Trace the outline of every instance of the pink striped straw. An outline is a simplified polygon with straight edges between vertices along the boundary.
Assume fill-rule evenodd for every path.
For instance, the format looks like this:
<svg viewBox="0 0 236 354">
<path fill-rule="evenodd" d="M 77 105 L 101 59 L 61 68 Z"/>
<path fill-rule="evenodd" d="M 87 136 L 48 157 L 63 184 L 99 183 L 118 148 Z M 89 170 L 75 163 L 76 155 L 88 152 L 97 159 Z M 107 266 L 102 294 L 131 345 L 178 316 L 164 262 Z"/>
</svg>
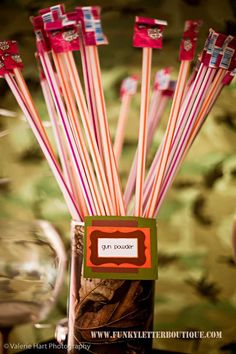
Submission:
<svg viewBox="0 0 236 354">
<path fill-rule="evenodd" d="M 99 184 L 103 198 L 104 205 L 107 215 L 113 215 L 114 211 L 110 194 L 109 195 L 108 185 L 106 177 L 98 147 L 96 144 L 94 132 L 90 124 L 89 115 L 85 99 L 80 80 L 76 66 L 74 60 L 72 53 L 66 53 L 67 57 L 67 62 L 66 62 L 72 86 L 83 125 L 85 133 L 93 161 Z"/>
<path fill-rule="evenodd" d="M 123 78 L 120 88 L 120 97 L 121 103 L 119 113 L 114 141 L 113 145 L 114 153 L 116 159 L 117 165 L 119 165 L 120 157 L 122 153 L 122 150 L 124 142 L 126 126 L 129 114 L 131 101 L 133 96 L 136 95 L 137 91 L 138 82 L 138 78 L 135 74 L 124 79 Z"/>
<path fill-rule="evenodd" d="M 191 112 L 188 123 L 185 127 L 184 131 L 182 135 L 177 149 L 167 173 L 162 188 L 159 198 L 157 202 L 154 215 L 156 215 L 165 196 L 167 191 L 171 185 L 173 181 L 176 172 L 180 161 L 183 154 L 188 141 L 188 137 L 190 136 L 192 130 L 207 91 L 209 88 L 216 71 L 216 69 L 209 68 L 204 78 L 203 84 L 200 90 L 197 98 Z"/>
<path fill-rule="evenodd" d="M 156 95 L 153 94 L 151 101 L 149 114 L 148 119 L 148 123 L 147 146 L 147 153 L 149 149 L 150 149 L 155 131 L 157 128 L 163 115 L 165 109 L 168 101 L 168 98 L 161 95 L 161 96 L 154 94 Z M 130 171 L 125 190 L 124 195 L 125 206 L 128 207 L 129 204 L 133 194 L 135 185 L 135 180 L 137 169 L 137 149 L 136 151 Z M 146 188 L 144 183 L 144 200 L 145 198 L 145 188 Z M 159 98 L 160 96 L 160 100 L 159 102 Z"/>
<path fill-rule="evenodd" d="M 180 164 L 181 164 L 185 157 L 188 151 L 192 145 L 202 126 L 209 113 L 213 107 L 225 84 L 221 81 L 219 85 L 216 88 L 214 93 L 210 99 L 208 104 L 206 107 L 207 96 L 204 102 L 204 104 L 201 108 L 194 126 L 193 132 L 192 132 L 190 137 L 189 138 L 183 155 Z M 218 77 L 215 77 L 207 94 L 207 95 L 211 95 L 212 89 L 214 89 L 216 85 L 215 86 L 216 78 L 218 82 Z"/>
<path fill-rule="evenodd" d="M 74 197 L 75 197 L 75 193 L 73 190 L 73 184 L 71 178 L 70 169 L 69 171 L 68 161 L 63 141 L 58 123 L 55 110 L 54 105 L 46 79 L 41 79 L 40 82 L 43 94 L 47 108 L 52 127 L 54 137 L 58 153 L 62 167 L 62 172 L 63 170 L 65 180 L 68 186 Z"/>
<path fill-rule="evenodd" d="M 119 165 L 120 157 L 121 156 L 124 139 L 125 133 L 125 129 L 129 112 L 132 96 L 129 94 L 123 94 L 121 98 L 121 104 L 117 127 L 116 129 L 116 133 L 113 146 L 115 156 L 117 165 Z"/>
<path fill-rule="evenodd" d="M 183 104 L 179 115 L 173 140 L 172 144 L 171 149 L 167 163 L 166 171 L 167 171 L 177 148 L 182 135 L 183 135 L 184 129 L 188 123 L 189 121 L 189 116 L 191 112 L 191 111 L 196 104 L 196 97 L 198 97 L 201 87 L 203 86 L 206 79 L 209 75 L 209 71 L 207 77 L 207 68 L 202 66 L 201 67 L 196 78 L 196 79 L 191 87 Z M 209 86 L 211 82 L 212 81 L 209 81 Z"/>
<path fill-rule="evenodd" d="M 147 143 L 151 144 L 150 143 L 150 140 L 152 140 L 152 136 L 154 133 L 154 131 L 159 122 L 160 116 L 157 112 L 159 110 L 161 103 L 163 100 L 164 96 L 162 96 L 162 92 L 159 90 L 153 92 L 150 105 L 150 111 L 148 115 L 148 134 Z"/>
<path fill-rule="evenodd" d="M 68 80 L 72 74 L 68 74 L 66 66 L 67 56 L 66 58 L 66 53 L 53 53 L 53 57 L 57 72 L 61 83 L 61 87 L 68 112 L 69 123 L 71 128 L 72 134 L 74 134 L 75 141 L 76 145 L 76 150 L 79 151 L 82 161 L 83 167 L 87 177 L 93 198 L 94 208 L 94 212 L 98 215 L 104 215 L 104 211 L 103 202 L 101 198 L 93 168 L 90 158 L 89 154 L 86 148 L 86 144 L 81 127 L 79 123 L 79 119 L 76 105 L 74 99 L 73 92 L 69 83 Z"/>
<path fill-rule="evenodd" d="M 163 116 L 165 110 L 167 106 L 168 102 L 170 98 L 166 96 L 162 95 L 159 103 L 154 114 L 153 121 L 151 122 L 148 134 L 148 146 L 150 147 L 153 140 L 153 139 L 155 132 L 159 125 Z"/>
<path fill-rule="evenodd" d="M 176 125 L 178 116 L 180 109 L 187 78 L 189 70 L 190 65 L 190 61 L 181 61 L 179 74 L 175 91 L 172 105 L 170 115 L 168 122 L 165 138 L 163 141 L 163 147 L 161 151 L 160 163 L 158 165 L 155 179 L 153 185 L 152 191 L 147 206 L 146 214 L 149 217 L 153 217 L 154 213 L 155 205 L 155 201 L 158 197 L 165 172 L 169 153 L 174 135 Z"/>
<path fill-rule="evenodd" d="M 96 46 L 89 46 L 87 47 L 90 59 L 91 67 L 93 74 L 94 80 L 95 96 L 97 109 L 100 125 L 102 137 L 103 154 L 104 154 L 106 173 L 110 190 L 110 194 L 113 199 L 113 204 L 115 207 L 115 211 L 116 215 L 125 215 L 125 209 L 122 191 L 117 165 L 115 159 L 110 133 L 107 116 L 106 108 L 102 83 L 100 63 L 99 59 L 98 50 Z"/>
<path fill-rule="evenodd" d="M 135 191 L 135 197 L 134 216 L 141 216 L 143 213 L 143 188 L 145 173 L 145 166 L 147 146 L 147 132 L 148 122 L 147 124 L 148 112 L 149 95 L 150 85 L 151 66 L 152 56 L 152 48 L 144 47 L 143 50 L 142 73 L 141 86 L 141 96 L 140 119 L 139 136 L 137 152 L 137 171 Z"/>
<path fill-rule="evenodd" d="M 34 119 L 37 123 L 40 130 L 41 129 L 43 135 L 45 133 L 42 122 L 40 118 L 34 102 L 25 81 L 21 71 L 20 68 L 15 67 L 14 69 L 13 67 L 13 72 L 15 79 L 16 83 L 18 86 L 22 94 L 22 98 L 23 98 L 30 111 L 31 112 Z M 45 141 L 48 142 L 48 147 L 50 144 L 50 143 L 47 135 L 45 135 Z"/>
<path fill-rule="evenodd" d="M 87 49 L 84 44 L 82 40 L 80 40 L 80 50 L 82 66 L 85 89 L 86 99 L 90 115 L 94 133 L 97 145 L 101 154 L 102 154 L 102 150 L 100 134 L 98 122 L 97 111 L 95 102 L 93 81 L 91 70 L 90 71 L 91 66 L 89 63 L 89 57 L 87 51 Z"/>
<path fill-rule="evenodd" d="M 187 145 L 183 154 L 180 162 L 179 165 L 181 165 L 188 151 L 192 145 L 205 120 L 225 85 L 229 85 L 235 75 L 235 69 L 231 69 L 224 74 L 224 72 L 218 72 L 213 81 L 208 91 L 205 99 L 197 118 L 194 125 L 193 130 L 188 140 Z"/>
<path fill-rule="evenodd" d="M 78 205 L 81 212 L 82 218 L 87 214 L 87 210 L 80 186 L 76 181 L 75 174 L 68 155 L 67 153 L 63 134 L 60 128 L 57 115 L 54 104 L 47 81 L 44 77 L 40 79 L 43 94 L 47 108 L 52 127 L 54 137 L 58 153 L 62 167 L 63 174 L 67 184 L 72 194 Z"/>
<path fill-rule="evenodd" d="M 15 81 L 11 74 L 6 74 L 4 76 L 19 105 L 22 111 L 27 119 L 30 126 L 43 152 L 54 175 L 57 181 L 64 196 L 67 205 L 71 215 L 73 219 L 80 221 L 81 220 L 81 216 L 74 199 L 68 187 L 62 174 L 58 163 L 52 153 L 52 147 L 49 148 L 43 137 L 41 130 L 37 125 L 24 101 L 24 99 L 20 91 L 17 86 Z"/>
<path fill-rule="evenodd" d="M 188 74 L 190 67 L 191 62 L 193 59 L 196 47 L 196 43 L 200 26 L 202 21 L 196 20 L 197 21 L 189 20 L 185 22 L 185 26 L 183 35 L 180 46 L 180 52 L 179 56 L 181 63 L 176 87 L 174 95 L 173 100 L 165 136 L 163 140 L 163 145 L 161 151 L 160 161 L 157 167 L 157 170 L 150 196 L 149 200 L 148 200 L 145 213 L 148 217 L 154 217 L 156 199 L 157 200 L 160 193 L 162 184 L 164 179 L 167 167 L 170 152 L 175 132 L 176 126 L 181 108 L 187 83 Z"/>
<path fill-rule="evenodd" d="M 77 173 L 77 174 L 86 203 L 90 215 L 94 215 L 95 208 L 93 203 L 93 199 L 91 193 L 84 169 L 82 163 L 81 158 L 78 152 L 74 146 L 76 146 L 75 139 L 70 127 L 69 122 L 67 118 L 67 114 L 60 95 L 60 92 L 57 85 L 55 75 L 48 55 L 45 51 L 43 54 L 39 52 L 39 57 L 47 80 L 51 91 L 52 95 L 57 111 L 62 123 L 63 129 L 68 146 L 68 148 L 71 154 L 73 164 Z"/>
<path fill-rule="evenodd" d="M 206 71 L 206 67 L 204 70 L 203 65 L 202 65 L 197 74 L 196 79 L 193 84 L 192 84 L 188 93 L 186 97 L 185 98 L 178 117 L 176 125 L 176 129 L 174 133 L 173 142 L 171 146 L 171 152 L 172 150 L 172 146 L 176 143 L 178 134 L 181 128 L 184 121 L 184 118 L 190 110 L 197 94 L 199 87 L 201 81 Z M 159 162 L 161 156 L 161 152 L 163 147 L 163 141 L 154 157 L 154 158 L 151 166 L 145 181 L 144 204 L 144 208 L 146 208 L 153 184 L 155 178 L 157 173 Z"/>
</svg>

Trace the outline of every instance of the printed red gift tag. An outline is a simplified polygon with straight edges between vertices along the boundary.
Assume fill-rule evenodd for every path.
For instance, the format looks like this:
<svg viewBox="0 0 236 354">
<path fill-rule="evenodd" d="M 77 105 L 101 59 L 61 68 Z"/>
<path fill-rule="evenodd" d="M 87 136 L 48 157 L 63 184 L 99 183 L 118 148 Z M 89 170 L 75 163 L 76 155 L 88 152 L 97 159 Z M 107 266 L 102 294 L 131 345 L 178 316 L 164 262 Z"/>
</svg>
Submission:
<svg viewBox="0 0 236 354">
<path fill-rule="evenodd" d="M 163 31 L 168 22 L 164 21 L 150 18 L 139 17 L 137 16 L 135 20 L 133 43 L 134 48 L 135 47 L 141 47 L 158 48 L 162 48 L 162 45 Z"/>
<path fill-rule="evenodd" d="M 181 59 L 179 60 L 185 60 L 189 61 L 193 60 L 195 53 L 196 48 L 196 44 L 198 37 L 200 27 L 202 23 L 202 21 L 198 20 L 189 20 L 185 22 L 185 25 L 183 37 L 181 41 L 179 58 Z"/>
<path fill-rule="evenodd" d="M 79 21 L 81 22 L 81 26 L 83 35 L 84 43 L 87 46 L 101 45 L 108 44 L 108 43 L 107 39 L 102 30 L 101 22 L 100 17 L 100 11 L 101 13 L 100 7 L 96 6 L 92 6 L 90 7 L 77 7 L 76 9 L 78 16 Z"/>
</svg>

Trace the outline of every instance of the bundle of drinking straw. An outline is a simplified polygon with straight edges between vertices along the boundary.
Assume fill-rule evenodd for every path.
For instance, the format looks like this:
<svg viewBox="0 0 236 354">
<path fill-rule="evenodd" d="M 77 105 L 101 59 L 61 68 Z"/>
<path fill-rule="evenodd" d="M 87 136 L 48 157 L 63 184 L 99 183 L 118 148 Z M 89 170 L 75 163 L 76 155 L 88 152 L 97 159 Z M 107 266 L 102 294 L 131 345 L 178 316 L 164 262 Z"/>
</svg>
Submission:
<svg viewBox="0 0 236 354">
<path fill-rule="evenodd" d="M 102 31 L 99 7 L 78 7 L 72 12 L 66 13 L 63 4 L 40 10 L 38 16 L 31 18 L 36 37 L 37 57 L 40 73 L 40 81 L 55 140 L 56 152 L 46 132 L 40 116 L 22 74 L 23 67 L 16 41 L 0 41 L 0 74 L 7 82 L 27 120 L 43 152 L 63 194 L 71 216 L 75 220 L 83 220 L 86 215 L 111 215 L 124 216 L 128 214 L 128 208 L 134 196 L 134 207 L 130 215 L 152 218 L 156 217 L 178 170 L 223 87 L 232 81 L 235 71 L 235 37 L 221 34 L 211 30 L 192 74 L 190 74 L 190 67 L 195 55 L 196 43 L 201 21 L 186 21 L 182 40 L 180 46 L 180 67 L 177 81 L 170 80 L 170 68 L 161 69 L 157 74 L 151 99 L 149 100 L 152 63 L 152 49 L 162 49 L 163 32 L 167 22 L 158 20 L 136 16 L 134 30 L 133 45 L 143 50 L 141 81 L 140 123 L 137 149 L 123 195 L 117 166 L 121 155 L 127 118 L 129 114 L 132 96 L 136 94 L 137 86 L 137 77 L 129 77 L 123 82 L 121 90 L 121 106 L 114 146 L 110 135 L 107 112 L 102 83 L 98 46 L 107 44 L 107 40 Z M 165 134 L 152 162 L 150 169 L 146 172 L 146 156 L 154 135 L 169 99 L 173 99 Z M 75 51 L 80 51 L 82 67 L 83 81 L 79 75 L 78 64 L 74 56 Z"/>
</svg>

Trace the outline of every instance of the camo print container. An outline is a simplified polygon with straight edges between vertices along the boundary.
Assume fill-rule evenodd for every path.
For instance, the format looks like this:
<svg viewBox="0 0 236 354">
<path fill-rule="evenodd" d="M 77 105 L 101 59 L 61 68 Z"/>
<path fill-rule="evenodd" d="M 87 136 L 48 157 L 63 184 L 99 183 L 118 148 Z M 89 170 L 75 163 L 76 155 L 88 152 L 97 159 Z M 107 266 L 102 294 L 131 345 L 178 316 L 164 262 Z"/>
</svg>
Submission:
<svg viewBox="0 0 236 354">
<path fill-rule="evenodd" d="M 154 290 L 155 281 L 127 280 L 93 279 L 83 278 L 83 250 L 84 224 L 80 223 L 72 222 L 72 229 L 71 281 L 70 286 L 69 315 L 68 353 L 125 354 L 150 354 L 152 346 L 152 339 L 148 338 L 134 338 L 134 333 L 139 333 L 139 331 L 151 331 L 153 326 Z M 124 338 L 130 330 L 132 338 Z"/>
</svg>

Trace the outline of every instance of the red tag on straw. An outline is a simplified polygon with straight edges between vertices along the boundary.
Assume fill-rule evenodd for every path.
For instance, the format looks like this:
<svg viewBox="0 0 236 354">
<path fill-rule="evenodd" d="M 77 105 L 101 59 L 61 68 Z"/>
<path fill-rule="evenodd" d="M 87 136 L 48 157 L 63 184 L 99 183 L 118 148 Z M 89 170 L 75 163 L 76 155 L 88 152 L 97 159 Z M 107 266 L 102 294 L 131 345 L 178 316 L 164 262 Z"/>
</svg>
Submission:
<svg viewBox="0 0 236 354">
<path fill-rule="evenodd" d="M 0 42 L 0 50 L 2 72 L 8 71 L 10 72 L 15 68 L 23 68 L 23 65 L 22 60 L 19 54 L 19 51 L 18 46 L 16 41 L 12 41 L 8 40 L 10 41 L 4 41 Z"/>
<path fill-rule="evenodd" d="M 232 81 L 236 74 L 236 69 L 234 69 L 231 71 L 226 73 L 222 81 L 223 84 L 225 85 L 229 85 Z"/>
<path fill-rule="evenodd" d="M 231 61 L 230 65 L 229 70 L 235 73 L 236 65 L 236 52 L 234 52 L 234 55 Z"/>
<path fill-rule="evenodd" d="M 198 20 L 194 21 L 193 20 L 189 20 L 185 22 L 185 25 L 183 37 L 181 41 L 179 58 L 182 60 L 192 61 L 194 57 L 196 48 L 196 44 L 198 37 L 200 26 L 202 25 L 202 21 Z"/>
<path fill-rule="evenodd" d="M 6 41 L 1 41 L 0 44 L 0 55 L 3 54 L 7 53 L 10 54 L 18 54 L 19 52 L 18 46 L 16 41 L 10 40 Z"/>
<path fill-rule="evenodd" d="M 8 73 L 7 68 L 6 70 L 4 59 L 3 61 L 1 55 L 0 57 L 0 77 L 2 77 L 6 74 Z"/>
<path fill-rule="evenodd" d="M 228 38 L 226 35 L 219 33 L 219 34 L 215 43 L 215 45 L 213 49 L 209 64 L 209 67 L 215 68 L 219 68 L 221 62 L 223 58 L 227 45 L 233 38 L 232 36 L 228 36 Z M 224 69 L 228 69 L 231 59 L 226 56 L 225 60 L 224 61 Z"/>
<path fill-rule="evenodd" d="M 35 34 L 36 36 L 36 43 L 38 52 L 41 53 L 50 51 L 51 49 L 50 43 L 46 34 L 44 30 L 44 24 L 43 20 L 41 16 L 37 16 L 35 17 L 31 17 L 30 19 L 33 25 Z"/>
<path fill-rule="evenodd" d="M 154 90 L 167 90 L 169 86 L 170 78 L 171 69 L 172 68 L 169 67 L 165 68 L 156 72 L 154 84 Z"/>
<path fill-rule="evenodd" d="M 19 54 L 4 54 L 6 55 L 2 56 L 2 60 L 4 60 L 5 66 L 7 70 L 11 71 L 15 68 L 19 68 L 22 69 L 23 67 L 22 59 L 21 58 Z"/>
<path fill-rule="evenodd" d="M 38 12 L 41 16 L 47 13 L 47 14 L 52 13 L 55 19 L 56 15 L 59 19 L 60 18 L 65 14 L 65 8 L 63 4 L 57 4 L 59 5 L 51 6 L 51 7 L 39 10 L 39 12 Z"/>
<path fill-rule="evenodd" d="M 69 21 L 74 21 L 74 23 L 75 23 L 77 27 L 81 28 L 81 22 L 79 17 L 77 11 L 71 11 L 73 12 L 68 12 L 67 11 L 66 16 Z"/>
<path fill-rule="evenodd" d="M 227 70 L 232 70 L 235 66 L 235 53 L 236 39 L 232 36 L 228 36 L 225 41 L 223 45 L 223 49 L 221 57 L 220 56 L 218 64 L 220 68 Z"/>
<path fill-rule="evenodd" d="M 211 55 L 213 51 L 215 43 L 218 37 L 218 33 L 217 33 L 212 29 L 210 29 L 209 32 L 209 34 L 205 42 L 205 43 L 202 54 L 200 60 L 202 61 L 200 62 L 207 66 L 208 66 L 210 61 Z"/>
<path fill-rule="evenodd" d="M 100 17 L 100 7 L 96 6 L 91 6 L 93 7 L 77 7 L 76 9 L 78 16 L 78 17 L 81 22 L 81 26 L 83 35 L 84 43 L 87 46 L 101 45 L 108 44 L 108 43 L 107 39 L 102 30 L 101 22 Z"/>
<path fill-rule="evenodd" d="M 120 92 L 120 96 L 122 97 L 124 95 L 135 95 L 137 91 L 138 81 L 138 77 L 134 75 L 129 77 L 128 77 L 122 81 Z"/>
<path fill-rule="evenodd" d="M 77 8 L 77 13 L 79 21 L 80 21 L 82 34 L 84 43 L 87 46 L 94 46 L 96 45 L 95 30 L 93 20 L 92 14 L 91 16 L 89 16 L 85 21 L 85 17 L 84 13 L 83 8 Z"/>
<path fill-rule="evenodd" d="M 61 15 L 55 11 L 54 12 L 44 13 L 42 16 L 44 24 L 44 28 L 48 36 L 50 43 L 51 47 L 54 52 L 58 53 L 71 51 L 75 51 L 80 49 L 78 28 L 75 21 L 68 20 L 67 15 Z"/>
<path fill-rule="evenodd" d="M 22 69 L 23 68 L 23 64 L 19 54 L 15 54 L 11 55 L 9 54 L 5 54 L 1 56 L 0 57 L 0 76 L 2 76 L 8 73 L 12 73 L 13 71 L 13 69 L 18 68 Z"/>
<path fill-rule="evenodd" d="M 170 79 L 169 84 L 167 89 L 162 91 L 162 96 L 173 97 L 175 90 L 176 86 L 176 82 L 178 81 L 175 80 L 171 80 Z"/>
<path fill-rule="evenodd" d="M 133 46 L 135 47 L 139 47 L 143 48 L 144 47 L 155 48 L 159 49 L 162 48 L 162 45 L 163 31 L 168 22 L 150 18 L 139 17 L 137 16 L 135 20 L 134 32 L 133 41 Z"/>
<path fill-rule="evenodd" d="M 66 29 L 64 29 L 61 31 L 49 31 L 48 34 L 49 42 L 50 40 L 51 47 L 55 53 L 67 52 L 70 51 L 76 51 L 80 49 L 78 29 L 75 26 L 71 27 L 71 26 Z"/>
<path fill-rule="evenodd" d="M 67 19 L 65 15 L 65 11 L 64 6 L 59 4 L 60 5 L 53 6 L 49 8 L 41 9 L 39 12 L 43 20 L 44 25 L 44 29 L 47 31 L 48 30 L 58 30 L 63 28 L 63 24 L 62 26 L 63 21 Z"/>
</svg>

